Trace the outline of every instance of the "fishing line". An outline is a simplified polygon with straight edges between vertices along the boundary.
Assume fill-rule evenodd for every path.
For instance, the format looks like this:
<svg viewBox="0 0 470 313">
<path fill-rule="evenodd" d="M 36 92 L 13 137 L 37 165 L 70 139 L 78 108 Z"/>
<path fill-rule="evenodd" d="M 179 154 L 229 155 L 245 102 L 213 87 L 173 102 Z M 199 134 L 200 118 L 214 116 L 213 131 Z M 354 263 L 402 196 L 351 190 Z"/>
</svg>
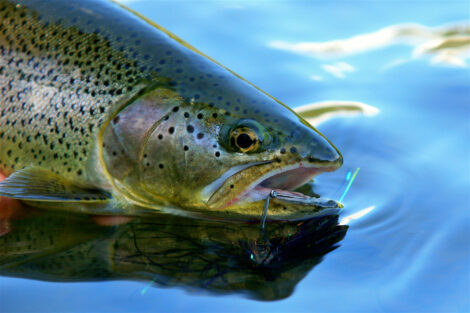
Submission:
<svg viewBox="0 0 470 313">
<path fill-rule="evenodd" d="M 277 198 L 278 195 L 276 191 L 275 190 L 271 190 L 271 191 L 267 197 L 266 200 L 263 213 L 262 216 L 261 227 L 261 231 L 264 232 L 265 228 L 265 224 L 267 216 L 268 209 L 269 207 L 269 203 L 271 198 Z"/>
<path fill-rule="evenodd" d="M 345 190 L 343 189 L 346 188 L 347 184 L 350 179 L 352 175 L 352 172 L 350 171 L 349 170 L 346 174 L 345 178 L 340 184 L 337 188 L 332 194 L 331 198 L 334 199 L 338 199 L 341 194 L 341 190 Z"/>
<path fill-rule="evenodd" d="M 358 173 L 360 169 L 361 168 L 357 168 L 352 176 L 350 176 L 350 172 L 349 171 L 346 177 L 346 179 L 347 181 L 349 177 L 349 182 L 347 186 L 342 195 L 338 201 L 341 203 L 345 197 L 349 190 Z"/>
<path fill-rule="evenodd" d="M 153 279 L 147 284 L 148 285 L 144 287 L 141 291 L 141 295 L 145 295 L 145 294 L 148 290 L 155 282 L 158 276 L 159 275 L 155 275 Z"/>
<path fill-rule="evenodd" d="M 264 256 L 260 262 L 253 252 L 250 255 L 250 259 L 255 262 L 260 264 L 264 262 L 268 257 L 271 250 L 271 244 L 266 234 L 265 230 L 265 226 L 269 207 L 269 203 L 271 198 L 277 198 L 278 194 L 275 190 L 271 190 L 266 199 L 265 205 L 263 211 L 261 219 L 260 228 L 260 239 L 261 239 L 260 243 L 255 243 L 256 245 L 255 252 L 257 256 L 259 252 L 264 252 L 263 254 Z M 268 251 L 268 253 L 265 252 Z"/>
</svg>

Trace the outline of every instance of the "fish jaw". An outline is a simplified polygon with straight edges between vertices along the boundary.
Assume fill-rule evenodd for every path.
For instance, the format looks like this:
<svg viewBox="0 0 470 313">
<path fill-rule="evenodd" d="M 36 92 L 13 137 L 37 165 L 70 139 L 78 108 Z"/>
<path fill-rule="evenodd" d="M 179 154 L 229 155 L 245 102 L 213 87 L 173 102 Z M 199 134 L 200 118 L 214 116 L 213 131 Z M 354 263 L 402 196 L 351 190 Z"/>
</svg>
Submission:
<svg viewBox="0 0 470 313">
<path fill-rule="evenodd" d="M 298 162 L 291 164 L 280 164 L 276 159 L 268 163 L 252 165 L 234 174 L 225 180 L 223 184 L 210 197 L 207 202 L 208 208 L 212 211 L 236 211 L 243 214 L 253 214 L 258 215 L 264 204 L 264 202 L 273 190 L 285 197 L 290 197 L 298 199 L 306 199 L 311 197 L 292 191 L 303 185 L 319 174 L 336 170 L 341 164 L 340 162 L 331 164 L 314 164 L 303 162 Z M 291 211 L 287 208 L 283 208 L 284 211 Z M 315 210 L 321 209 L 317 207 Z"/>
<path fill-rule="evenodd" d="M 248 201 L 254 201 L 265 200 L 273 190 L 280 194 L 291 195 L 297 197 L 307 197 L 303 193 L 292 191 L 303 185 L 324 171 L 329 171 L 329 168 L 325 169 L 314 167 L 306 167 L 301 163 L 292 166 L 292 169 L 288 169 L 284 168 L 277 171 L 276 170 L 262 177 L 253 183 L 243 192 L 242 197 Z"/>
<path fill-rule="evenodd" d="M 341 167 L 343 160 L 342 155 L 334 145 L 320 133 L 304 121 L 300 119 L 284 138 L 279 138 L 274 148 L 257 155 L 255 160 L 266 162 L 247 167 L 231 175 L 225 179 L 218 189 L 213 192 L 206 202 L 208 209 L 213 212 L 224 212 L 230 214 L 237 214 L 259 217 L 272 190 L 282 195 L 270 202 L 268 214 L 271 217 L 276 216 L 280 218 L 289 216 L 293 218 L 309 216 L 313 213 L 328 208 L 339 208 L 341 205 L 335 201 L 320 198 L 319 201 L 305 195 L 294 193 L 295 189 L 303 185 L 319 174 L 333 171 Z"/>
</svg>

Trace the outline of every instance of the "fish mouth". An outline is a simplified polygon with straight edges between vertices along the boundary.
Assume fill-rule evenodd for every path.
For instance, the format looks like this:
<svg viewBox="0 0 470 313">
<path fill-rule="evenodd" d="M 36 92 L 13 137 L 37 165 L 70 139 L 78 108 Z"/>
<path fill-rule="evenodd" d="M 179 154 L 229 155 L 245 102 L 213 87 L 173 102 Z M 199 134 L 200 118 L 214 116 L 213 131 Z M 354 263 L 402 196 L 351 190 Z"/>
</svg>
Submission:
<svg viewBox="0 0 470 313">
<path fill-rule="evenodd" d="M 325 169 L 315 167 L 309 168 L 302 166 L 302 164 L 297 164 L 291 169 L 286 169 L 284 168 L 278 171 L 275 170 L 267 174 L 256 181 L 254 187 L 248 188 L 245 190 L 244 197 L 252 201 L 256 201 L 266 199 L 273 189 L 278 194 L 292 197 L 293 198 L 297 197 L 310 198 L 310 196 L 294 191 L 294 190 L 310 181 L 319 174 L 325 171 Z"/>
<path fill-rule="evenodd" d="M 208 200 L 207 204 L 213 208 L 225 209 L 235 205 L 241 205 L 262 200 L 266 200 L 273 190 L 282 201 L 309 204 L 318 204 L 313 201 L 317 196 L 306 195 L 295 190 L 299 187 L 304 185 L 310 181 L 316 176 L 324 172 L 330 172 L 336 170 L 339 166 L 328 164 L 306 164 L 302 162 L 281 166 L 277 165 L 275 161 L 270 161 L 263 164 L 254 164 L 245 168 L 234 174 L 226 179 L 219 189 L 214 192 Z M 257 178 L 249 182 L 249 176 Z M 333 201 L 335 206 L 340 205 L 335 201 Z"/>
</svg>

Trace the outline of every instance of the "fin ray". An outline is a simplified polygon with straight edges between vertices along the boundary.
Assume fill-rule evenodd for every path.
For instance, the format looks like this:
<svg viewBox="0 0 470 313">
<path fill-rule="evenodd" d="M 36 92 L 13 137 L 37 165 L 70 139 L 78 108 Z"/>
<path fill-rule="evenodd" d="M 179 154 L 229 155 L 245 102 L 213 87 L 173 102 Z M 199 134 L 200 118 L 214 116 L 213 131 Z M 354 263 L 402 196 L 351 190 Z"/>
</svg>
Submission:
<svg viewBox="0 0 470 313">
<path fill-rule="evenodd" d="M 83 202 L 105 202 L 109 201 L 111 197 L 109 193 L 99 190 L 90 189 L 79 186 L 73 182 L 61 176 L 46 170 L 34 167 L 30 167 L 18 171 L 7 177 L 4 181 L 0 182 L 0 196 L 22 200 L 45 201 L 60 201 Z"/>
</svg>

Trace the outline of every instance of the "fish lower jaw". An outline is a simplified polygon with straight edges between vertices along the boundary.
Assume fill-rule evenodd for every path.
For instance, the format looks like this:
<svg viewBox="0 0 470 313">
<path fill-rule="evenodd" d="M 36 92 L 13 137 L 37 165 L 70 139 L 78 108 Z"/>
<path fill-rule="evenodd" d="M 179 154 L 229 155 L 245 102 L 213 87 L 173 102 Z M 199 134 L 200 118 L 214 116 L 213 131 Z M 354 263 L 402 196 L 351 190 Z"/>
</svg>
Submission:
<svg viewBox="0 0 470 313">
<path fill-rule="evenodd" d="M 334 170 L 334 168 L 326 167 L 307 167 L 301 163 L 293 165 L 274 170 L 261 177 L 247 187 L 239 196 L 227 203 L 224 207 L 227 207 L 235 204 L 240 205 L 244 203 L 254 202 L 267 199 L 273 190 L 284 198 L 301 199 L 310 199 L 311 197 L 298 192 L 292 191 L 305 184 L 319 174 L 325 172 Z"/>
</svg>

